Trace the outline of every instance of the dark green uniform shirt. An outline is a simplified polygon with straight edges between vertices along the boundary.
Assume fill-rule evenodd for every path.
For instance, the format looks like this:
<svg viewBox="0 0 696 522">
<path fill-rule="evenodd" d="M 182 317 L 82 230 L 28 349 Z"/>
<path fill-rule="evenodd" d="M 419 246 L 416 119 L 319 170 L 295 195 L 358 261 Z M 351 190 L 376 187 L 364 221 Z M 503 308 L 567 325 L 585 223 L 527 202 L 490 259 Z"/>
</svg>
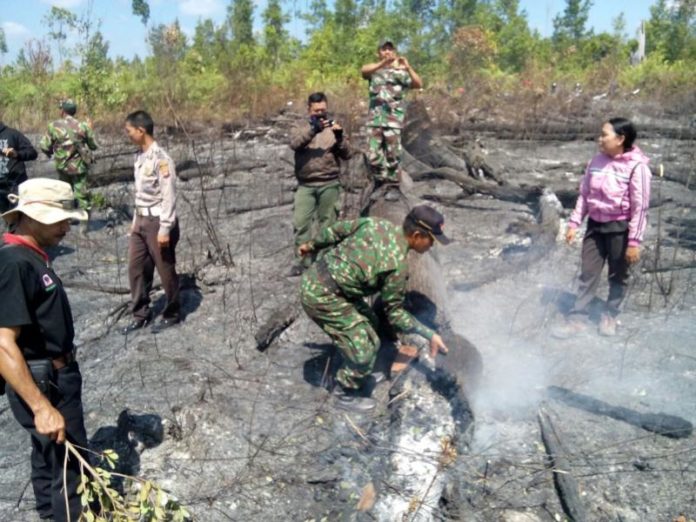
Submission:
<svg viewBox="0 0 696 522">
<path fill-rule="evenodd" d="M 384 219 L 370 218 L 362 218 L 351 221 L 341 221 L 322 229 L 313 243 L 316 250 L 333 246 L 323 257 L 332 277 L 348 298 L 363 298 L 379 292 L 390 324 L 398 331 L 405 333 L 416 333 L 428 339 L 434 335 L 434 331 L 421 323 L 403 308 L 408 278 L 408 269 L 407 256 L 409 247 L 401 228 Z"/>
</svg>

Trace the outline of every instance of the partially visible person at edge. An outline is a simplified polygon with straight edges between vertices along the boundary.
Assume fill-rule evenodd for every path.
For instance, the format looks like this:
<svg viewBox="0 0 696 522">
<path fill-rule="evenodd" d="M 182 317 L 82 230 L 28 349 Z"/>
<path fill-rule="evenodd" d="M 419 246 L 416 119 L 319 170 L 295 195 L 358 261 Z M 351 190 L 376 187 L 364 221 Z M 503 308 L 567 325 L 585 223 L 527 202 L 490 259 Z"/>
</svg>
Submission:
<svg viewBox="0 0 696 522">
<path fill-rule="evenodd" d="M 295 172 L 298 184 L 294 199 L 293 220 L 296 254 L 299 246 L 309 241 L 312 237 L 312 228 L 319 230 L 334 223 L 338 218 L 341 203 L 340 160 L 348 160 L 351 154 L 348 140 L 345 136 L 341 125 L 329 117 L 327 96 L 321 92 L 315 92 L 308 96 L 308 117 L 293 128 L 290 137 L 290 147 L 294 150 Z M 291 267 L 289 275 L 298 276 L 311 264 L 312 256 L 304 256 L 299 263 Z"/>
<path fill-rule="evenodd" d="M 323 248 L 332 247 L 303 274 L 301 285 L 301 302 L 307 315 L 330 336 L 342 356 L 342 362 L 335 379 L 338 385 L 332 389 L 339 407 L 361 411 L 368 411 L 374 408 L 376 402 L 361 390 L 373 371 L 380 343 L 377 327 L 377 316 L 364 299 L 379 292 L 389 324 L 398 333 L 416 333 L 429 340 L 433 358 L 439 351 L 447 352 L 447 348 L 439 335 L 405 310 L 403 304 L 407 288 L 408 270 L 407 255 L 410 249 L 421 254 L 427 252 L 433 245 L 436 239 L 444 245 L 450 242 L 443 232 L 444 217 L 431 207 L 423 205 L 412 208 L 400 227 L 384 219 L 366 218 L 338 222 L 322 230 L 314 240 L 300 246 L 300 253 L 306 255 Z"/>
<path fill-rule="evenodd" d="M 149 292 L 152 286 L 154 269 L 158 272 L 167 301 L 160 322 L 152 328 L 156 332 L 180 323 L 180 307 L 179 280 L 176 270 L 175 250 L 179 239 L 179 225 L 176 213 L 176 175 L 174 162 L 164 149 L 154 140 L 154 121 L 146 111 L 136 111 L 126 117 L 125 130 L 132 143 L 138 146 L 141 151 L 136 155 L 134 168 L 135 186 L 135 203 L 134 216 L 130 231 L 128 269 L 132 301 L 132 320 L 122 331 L 125 335 L 147 326 L 152 320 Z"/>
<path fill-rule="evenodd" d="M 93 162 L 92 152 L 98 148 L 90 122 L 84 121 L 78 121 L 75 117 L 77 110 L 77 104 L 71 99 L 60 102 L 60 119 L 49 123 L 47 132 L 40 141 L 39 148 L 49 157 L 54 159 L 55 167 L 60 180 L 69 183 L 73 190 L 81 208 L 88 212 L 90 211 L 90 202 L 88 190 L 88 181 L 89 167 Z M 88 229 L 88 222 L 86 219 L 81 225 L 80 229 L 82 233 L 86 233 Z"/>
<path fill-rule="evenodd" d="M 555 337 L 564 338 L 577 334 L 588 327 L 588 308 L 595 295 L 605 261 L 608 265 L 609 296 L 600 319 L 599 334 L 607 336 L 616 335 L 617 317 L 626 293 L 630 265 L 639 262 L 641 244 L 646 229 L 650 196 L 651 171 L 648 166 L 649 160 L 634 142 L 637 136 L 636 128 L 629 120 L 622 118 L 612 118 L 603 124 L 598 142 L 600 151 L 589 163 L 580 184 L 580 191 L 575 208 L 570 218 L 565 240 L 571 244 L 584 218 L 588 217 L 587 229 L 582 243 L 581 268 L 578 294 L 574 305 L 565 321 L 555 332 Z"/>
<path fill-rule="evenodd" d="M 69 302 L 60 280 L 53 270 L 45 249 L 58 245 L 70 229 L 70 219 L 85 219 L 85 212 L 77 207 L 69 184 L 54 179 L 34 178 L 19 185 L 18 195 L 9 195 L 16 207 L 1 215 L 6 221 L 13 224 L 14 233 L 4 233 L 0 253 L 0 375 L 6 382 L 5 389 L 10 407 L 18 423 L 31 435 L 31 481 L 40 518 L 59 522 L 78 520 L 82 507 L 77 490 L 80 480 L 80 466 L 76 457 L 70 454 L 64 471 L 65 440 L 83 448 L 87 447 L 81 394 L 82 378 L 75 356 L 73 320 Z"/>
<path fill-rule="evenodd" d="M 15 129 L 8 127 L 0 120 L 0 213 L 3 213 L 10 209 L 10 202 L 7 196 L 12 193 L 16 194 L 18 185 L 28 179 L 26 172 L 25 162 L 35 160 L 39 155 L 31 143 L 22 133 Z"/>
<path fill-rule="evenodd" d="M 408 88 L 418 89 L 422 87 L 422 80 L 404 56 L 398 56 L 394 44 L 390 41 L 386 41 L 378 47 L 379 62 L 364 65 L 361 69 L 362 76 L 369 81 L 369 109 L 367 126 L 369 127 L 368 150 L 368 161 L 370 165 L 376 189 L 383 185 L 387 185 L 386 200 L 398 200 L 399 174 L 399 165 L 401 157 L 401 132 L 405 117 L 405 111 L 403 97 Z"/>
</svg>

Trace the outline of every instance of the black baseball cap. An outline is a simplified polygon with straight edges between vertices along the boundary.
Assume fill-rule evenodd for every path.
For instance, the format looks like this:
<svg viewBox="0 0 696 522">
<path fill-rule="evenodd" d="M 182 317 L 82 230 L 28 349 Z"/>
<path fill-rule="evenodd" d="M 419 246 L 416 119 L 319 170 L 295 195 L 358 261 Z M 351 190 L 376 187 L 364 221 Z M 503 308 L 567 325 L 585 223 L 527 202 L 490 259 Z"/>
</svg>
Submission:
<svg viewBox="0 0 696 522">
<path fill-rule="evenodd" d="M 444 225 L 444 219 L 443 215 L 433 208 L 426 205 L 420 205 L 412 208 L 406 218 L 410 220 L 419 227 L 432 235 L 441 244 L 446 245 L 450 243 L 451 239 L 446 236 L 443 231 Z"/>
<path fill-rule="evenodd" d="M 378 46 L 378 50 L 382 50 L 389 47 L 392 49 L 396 49 L 396 47 L 394 43 L 390 40 L 386 39 Z"/>
</svg>

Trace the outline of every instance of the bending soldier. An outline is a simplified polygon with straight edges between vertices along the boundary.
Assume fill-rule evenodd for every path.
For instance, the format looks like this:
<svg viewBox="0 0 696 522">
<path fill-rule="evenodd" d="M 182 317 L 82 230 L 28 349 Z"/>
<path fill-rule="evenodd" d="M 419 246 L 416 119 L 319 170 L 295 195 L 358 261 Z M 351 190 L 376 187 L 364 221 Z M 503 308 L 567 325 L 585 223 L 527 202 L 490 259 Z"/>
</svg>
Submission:
<svg viewBox="0 0 696 522">
<path fill-rule="evenodd" d="M 132 142 L 141 149 L 136 156 L 134 169 L 135 183 L 135 205 L 133 222 L 130 229 L 128 270 L 132 301 L 133 321 L 121 331 L 126 334 L 142 328 L 152 321 L 149 293 L 151 289 L 155 267 L 158 271 L 167 301 L 161 320 L 152 330 L 159 331 L 179 323 L 180 315 L 179 281 L 175 266 L 175 251 L 179 238 L 179 226 L 176 213 L 175 165 L 171 158 L 153 138 L 154 122 L 146 111 L 137 111 L 127 116 L 125 126 L 126 133 Z"/>
<path fill-rule="evenodd" d="M 403 308 L 408 276 L 407 254 L 411 249 L 421 254 L 426 252 L 433 246 L 435 239 L 444 244 L 450 243 L 442 231 L 444 217 L 432 208 L 424 205 L 412 208 L 401 228 L 384 219 L 362 218 L 351 221 L 340 221 L 322 230 L 316 239 L 300 246 L 300 254 L 307 255 L 322 248 L 333 247 L 303 274 L 301 285 L 301 302 L 306 313 L 332 338 L 342 357 L 342 363 L 336 375 L 338 386 L 333 389 L 340 406 L 360 410 L 370 410 L 376 405 L 371 398 L 362 396 L 360 390 L 372 372 L 380 344 L 376 316 L 364 299 L 376 293 L 380 294 L 388 322 L 398 333 L 416 333 L 430 340 L 431 355 L 447 350 L 442 338 L 428 327 L 422 324 Z"/>
<path fill-rule="evenodd" d="M 340 160 L 350 159 L 350 149 L 348 140 L 343 134 L 343 128 L 328 116 L 327 98 L 323 92 L 315 92 L 308 97 L 308 118 L 293 128 L 290 139 L 290 146 L 295 152 L 295 172 L 298 182 L 298 187 L 294 199 L 293 222 L 296 252 L 299 245 L 308 242 L 312 236 L 312 227 L 323 228 L 336 222 L 340 209 L 341 184 L 339 180 Z M 289 275 L 294 276 L 300 275 L 311 263 L 311 256 L 306 256 L 299 264 L 292 267 Z"/>
<path fill-rule="evenodd" d="M 5 388 L 11 409 L 17 421 L 31 435 L 31 479 L 36 499 L 36 508 L 41 518 L 60 522 L 78 519 L 82 509 L 77 489 L 80 482 L 80 464 L 74 456 L 68 456 L 65 470 L 65 440 L 84 448 L 87 444 L 81 395 L 82 379 L 75 357 L 73 320 L 69 303 L 61 282 L 53 270 L 45 249 L 58 244 L 69 230 L 71 219 L 86 219 L 84 210 L 76 208 L 73 191 L 67 183 L 51 179 L 34 178 L 19 185 L 19 194 L 9 196 L 17 206 L 1 216 L 13 224 L 14 233 L 2 236 L 4 244 L 0 249 L 0 330 L 0 375 L 8 382 Z"/>
<path fill-rule="evenodd" d="M 77 106 L 73 100 L 68 99 L 61 102 L 59 106 L 61 111 L 60 119 L 49 123 L 47 132 L 41 140 L 39 146 L 46 155 L 54 159 L 55 167 L 61 181 L 68 182 L 72 188 L 81 208 L 88 212 L 90 208 L 89 194 L 87 190 L 89 167 L 94 161 L 91 151 L 96 150 L 97 146 L 92 128 L 89 123 L 78 121 L 75 117 Z M 85 220 L 81 229 L 83 233 L 87 232 L 87 220 Z"/>
<path fill-rule="evenodd" d="M 361 68 L 362 77 L 369 80 L 369 109 L 367 126 L 369 127 L 368 158 L 372 171 L 376 188 L 384 184 L 388 185 L 385 200 L 398 200 L 399 174 L 399 164 L 401 156 L 401 130 L 404 124 L 405 114 L 403 98 L 406 90 L 410 88 L 422 88 L 422 80 L 405 57 L 397 55 L 395 45 L 390 41 L 386 41 L 378 47 L 379 62 L 365 65 Z"/>
</svg>

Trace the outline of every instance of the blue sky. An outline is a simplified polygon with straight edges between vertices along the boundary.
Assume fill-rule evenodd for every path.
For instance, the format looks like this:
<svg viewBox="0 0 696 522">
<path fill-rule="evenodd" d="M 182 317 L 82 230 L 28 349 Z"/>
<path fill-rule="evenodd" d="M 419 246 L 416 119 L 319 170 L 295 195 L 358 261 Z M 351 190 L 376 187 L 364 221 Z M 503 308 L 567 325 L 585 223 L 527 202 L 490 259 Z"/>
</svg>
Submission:
<svg viewBox="0 0 696 522">
<path fill-rule="evenodd" d="M 101 30 L 110 44 L 110 55 L 131 58 L 136 54 L 143 56 L 149 54 L 145 41 L 146 31 L 139 19 L 131 14 L 131 0 L 0 0 L 0 25 L 5 31 L 9 53 L 4 57 L 0 57 L 1 63 L 8 63 L 14 60 L 18 52 L 30 38 L 43 38 L 47 31 L 43 18 L 53 5 L 67 8 L 78 14 L 84 13 L 91 3 L 93 19 L 101 20 Z M 224 19 L 228 0 L 150 0 L 151 13 L 150 24 L 170 23 L 177 17 L 185 32 L 191 35 L 199 18 L 212 18 L 217 24 Z M 627 1 L 595 0 L 591 10 L 588 25 L 597 32 L 612 31 L 612 21 L 623 11 L 626 21 L 626 33 L 633 38 L 641 20 L 649 18 L 649 8 L 657 0 L 635 0 Z M 530 26 L 546 37 L 553 31 L 552 19 L 565 8 L 565 0 L 521 0 L 520 5 L 526 11 Z M 293 16 L 290 31 L 298 37 L 304 36 L 301 24 L 294 15 L 298 12 L 306 10 L 310 0 L 283 0 L 283 8 Z M 256 0 L 255 23 L 259 24 L 261 12 L 265 6 L 266 0 Z"/>
</svg>

